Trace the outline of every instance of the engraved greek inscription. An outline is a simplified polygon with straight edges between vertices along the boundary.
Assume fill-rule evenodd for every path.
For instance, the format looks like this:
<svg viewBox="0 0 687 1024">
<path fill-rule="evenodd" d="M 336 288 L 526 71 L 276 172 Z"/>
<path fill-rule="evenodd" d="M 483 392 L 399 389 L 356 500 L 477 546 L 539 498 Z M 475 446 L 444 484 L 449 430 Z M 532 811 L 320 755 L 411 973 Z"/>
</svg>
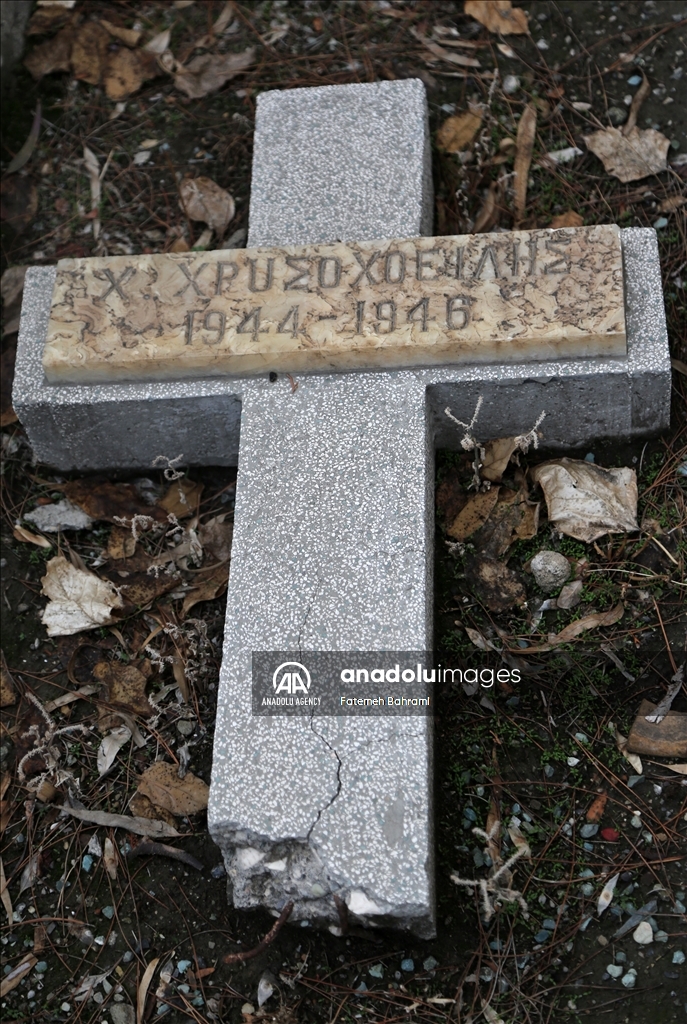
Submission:
<svg viewBox="0 0 687 1024">
<path fill-rule="evenodd" d="M 464 259 L 465 247 L 460 245 L 456 250 L 455 276 L 458 280 L 463 278 Z"/>
<path fill-rule="evenodd" d="M 176 298 L 183 295 L 190 286 L 192 286 L 196 294 L 202 298 L 206 298 L 205 294 L 198 288 L 197 280 L 199 276 L 208 265 L 206 262 L 202 264 L 193 276 L 189 273 L 188 267 L 183 263 L 178 263 L 179 268 L 186 278 L 187 282 L 180 290 L 175 293 Z"/>
<path fill-rule="evenodd" d="M 341 260 L 337 257 L 320 257 L 318 265 L 318 282 L 321 288 L 333 288 L 338 287 L 340 283 L 342 267 Z"/>
<path fill-rule="evenodd" d="M 405 254 L 400 251 L 396 250 L 386 254 L 384 265 L 384 282 L 388 284 L 402 284 L 405 278 L 406 268 L 406 261 Z"/>
<path fill-rule="evenodd" d="M 466 327 L 470 318 L 470 312 L 469 307 L 472 300 L 469 296 L 456 296 L 447 299 L 446 310 L 446 326 L 448 330 L 458 330 Z M 455 323 L 454 318 L 456 315 L 460 317 L 461 323 Z"/>
<path fill-rule="evenodd" d="M 185 345 L 192 345 L 193 325 L 194 318 L 197 314 L 202 315 L 204 311 L 202 310 L 192 310 L 187 312 L 184 321 L 186 328 L 186 338 Z"/>
<path fill-rule="evenodd" d="M 519 252 L 520 244 L 520 240 L 514 240 L 511 249 L 511 268 L 512 276 L 515 278 L 518 274 L 520 259 Z"/>
<path fill-rule="evenodd" d="M 221 343 L 225 332 L 226 324 L 226 317 L 224 312 L 217 310 L 211 310 L 206 313 L 203 323 L 203 327 L 208 331 L 212 331 L 216 332 L 217 336 L 214 340 L 204 339 L 205 343 L 209 345 L 217 345 Z M 213 318 L 217 326 L 213 326 Z"/>
<path fill-rule="evenodd" d="M 528 239 L 529 263 L 528 271 L 526 272 L 527 276 L 533 276 L 536 271 L 537 243 L 536 237 Z"/>
<path fill-rule="evenodd" d="M 222 294 L 224 284 L 229 285 L 234 281 L 238 274 L 238 267 L 236 263 L 232 262 L 220 261 L 217 265 L 215 288 L 215 295 L 218 296 Z M 230 276 L 225 275 L 226 268 L 230 268 Z"/>
<path fill-rule="evenodd" d="M 268 257 L 265 272 L 265 282 L 263 287 L 258 287 L 257 282 L 257 259 L 246 258 L 249 265 L 249 283 L 248 287 L 251 292 L 261 292 L 268 291 L 272 285 L 275 259 L 274 257 Z"/>
<path fill-rule="evenodd" d="M 379 323 L 374 325 L 375 334 L 390 334 L 394 332 L 396 325 L 396 321 L 397 311 L 395 302 L 391 300 L 387 301 L 376 304 L 376 315 Z M 386 330 L 380 329 L 386 324 Z"/>
<path fill-rule="evenodd" d="M 360 335 L 362 334 L 363 321 L 365 306 L 365 301 L 356 301 L 356 323 L 355 334 Z"/>
<path fill-rule="evenodd" d="M 296 275 L 284 283 L 284 290 L 308 290 L 308 280 L 310 272 L 310 260 L 304 257 L 299 257 L 287 256 L 285 259 L 286 265 L 293 270 L 297 271 Z M 307 263 L 305 267 L 299 265 L 303 263 Z"/>
<path fill-rule="evenodd" d="M 556 254 L 561 258 L 545 266 L 543 271 L 547 274 L 556 273 L 570 273 L 570 260 L 569 255 L 561 251 L 558 247 L 570 245 L 571 241 L 571 237 L 563 235 L 552 239 L 547 239 L 545 243 L 545 247 L 547 251 Z"/>
<path fill-rule="evenodd" d="M 110 286 L 102 295 L 94 297 L 94 301 L 103 301 L 110 295 L 112 291 L 116 291 L 122 300 L 127 300 L 127 296 L 122 290 L 122 285 L 136 273 L 136 268 L 131 267 L 127 267 L 117 279 L 110 269 L 104 269 L 102 272 L 96 271 L 95 275 L 101 278 L 104 277 L 110 282 Z"/>
<path fill-rule="evenodd" d="M 408 322 L 413 323 L 421 322 L 420 331 L 427 332 L 427 325 L 429 317 L 428 313 L 429 309 L 429 298 L 425 297 L 409 310 L 408 315 Z"/>
<path fill-rule="evenodd" d="M 441 249 L 435 248 L 426 250 L 416 250 L 416 275 L 418 281 L 427 280 L 437 280 L 440 275 L 439 268 L 433 265 L 431 261 L 432 254 L 441 254 Z M 429 270 L 431 274 L 424 273 Z M 430 262 L 427 262 L 428 258 Z"/>
<path fill-rule="evenodd" d="M 499 277 L 499 273 L 495 250 L 492 245 L 487 245 L 483 251 L 476 268 L 474 275 L 474 279 L 480 279 L 484 270 L 485 270 L 488 258 L 491 260 L 493 274 L 487 274 L 486 277 Z"/>
<path fill-rule="evenodd" d="M 371 272 L 373 265 L 380 256 L 380 251 L 375 251 L 366 263 L 359 252 L 353 250 L 355 258 L 362 269 L 356 280 L 352 283 L 351 287 L 356 287 L 365 276 L 371 285 L 378 285 L 380 282 L 375 279 Z"/>
<path fill-rule="evenodd" d="M 254 342 L 258 342 L 258 334 L 269 332 L 260 330 L 260 320 L 262 307 L 257 307 L 246 314 L 239 324 L 236 329 L 236 334 L 251 334 Z"/>
<path fill-rule="evenodd" d="M 292 306 L 286 315 L 278 325 L 277 330 L 277 334 L 290 333 L 291 337 L 295 339 L 298 335 L 299 311 L 299 306 Z M 289 328 L 289 321 L 291 321 L 291 325 Z"/>
</svg>

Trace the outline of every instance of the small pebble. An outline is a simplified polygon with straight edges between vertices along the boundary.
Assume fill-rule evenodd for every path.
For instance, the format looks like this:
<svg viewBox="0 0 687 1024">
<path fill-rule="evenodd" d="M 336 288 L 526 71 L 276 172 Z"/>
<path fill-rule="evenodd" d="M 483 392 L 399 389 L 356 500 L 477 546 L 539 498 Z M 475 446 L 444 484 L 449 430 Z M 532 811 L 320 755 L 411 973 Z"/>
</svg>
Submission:
<svg viewBox="0 0 687 1024">
<path fill-rule="evenodd" d="M 502 86 L 503 92 L 507 95 L 511 95 L 518 91 L 520 87 L 520 79 L 514 75 L 508 75 L 504 77 Z"/>
<path fill-rule="evenodd" d="M 634 815 L 631 819 L 631 823 L 632 827 L 638 829 L 642 827 L 641 817 Z"/>
<path fill-rule="evenodd" d="M 594 823 L 587 823 L 581 827 L 580 832 L 580 836 L 585 839 L 588 839 L 596 835 L 599 830 L 599 825 Z"/>
<path fill-rule="evenodd" d="M 435 969 L 440 963 L 433 957 L 431 956 L 423 961 L 423 967 L 425 971 L 431 971 Z"/>
<path fill-rule="evenodd" d="M 606 971 L 612 978 L 619 978 L 623 974 L 624 968 L 620 965 L 614 964 L 610 964 L 606 966 Z"/>
<path fill-rule="evenodd" d="M 622 951 L 615 952 L 615 959 L 618 963 L 622 963 L 626 962 L 627 958 L 626 954 Z"/>
<path fill-rule="evenodd" d="M 535 578 L 537 585 L 545 592 L 551 592 L 560 588 L 568 580 L 571 570 L 570 564 L 563 554 L 549 550 L 542 550 L 533 557 L 530 563 L 530 567 Z"/>
<path fill-rule="evenodd" d="M 663 943 L 667 942 L 669 937 L 667 932 L 659 929 L 654 932 L 654 941 Z"/>
<path fill-rule="evenodd" d="M 35 966 L 35 971 L 39 973 L 45 973 L 48 968 L 48 964 L 44 961 L 39 961 Z"/>
<path fill-rule="evenodd" d="M 382 979 L 384 974 L 384 969 L 383 964 L 379 963 L 372 966 L 368 969 L 368 973 L 373 977 L 378 979 Z"/>
<path fill-rule="evenodd" d="M 191 961 L 187 959 L 178 961 L 177 966 L 177 970 L 180 974 L 184 974 L 188 969 L 191 965 Z"/>
<path fill-rule="evenodd" d="M 104 917 L 110 920 L 114 917 L 114 908 L 111 906 L 107 906 L 102 909 L 102 913 Z"/>
<path fill-rule="evenodd" d="M 647 945 L 653 942 L 653 930 L 650 923 L 647 921 L 641 921 L 633 933 L 633 937 L 634 941 L 641 945 Z"/>
<path fill-rule="evenodd" d="M 71 1010 L 71 1004 L 67 1003 L 68 1002 L 63 1002 L 60 1007 L 60 1010 L 65 1013 L 69 1013 Z"/>
<path fill-rule="evenodd" d="M 680 965 L 684 964 L 686 959 L 685 953 L 681 950 L 676 950 L 673 954 L 672 963 Z"/>
<path fill-rule="evenodd" d="M 621 981 L 622 985 L 628 989 L 634 988 L 636 981 L 636 977 L 637 973 L 635 969 L 630 969 L 627 974 L 623 976 Z"/>
<path fill-rule="evenodd" d="M 82 868 L 86 873 L 90 872 L 93 865 L 93 857 L 89 854 L 85 854 L 82 859 Z"/>
<path fill-rule="evenodd" d="M 413 959 L 407 958 L 402 961 L 400 966 L 402 971 L 408 973 L 412 973 L 415 968 Z"/>
<path fill-rule="evenodd" d="M 599 935 L 597 939 L 598 943 L 603 947 L 607 946 L 609 944 L 609 940 L 603 935 Z"/>
<path fill-rule="evenodd" d="M 550 778 L 554 775 L 555 769 L 550 764 L 544 765 L 544 771 L 545 777 Z"/>
<path fill-rule="evenodd" d="M 551 931 L 554 931 L 556 927 L 556 923 L 554 919 L 550 918 L 546 918 L 542 923 L 542 927 Z"/>
<path fill-rule="evenodd" d="M 542 928 L 534 937 L 536 943 L 544 943 L 548 941 L 551 937 L 551 932 Z"/>
<path fill-rule="evenodd" d="M 184 736 L 190 736 L 193 732 L 195 727 L 192 721 L 184 719 L 180 719 L 176 724 L 177 731 Z"/>
</svg>

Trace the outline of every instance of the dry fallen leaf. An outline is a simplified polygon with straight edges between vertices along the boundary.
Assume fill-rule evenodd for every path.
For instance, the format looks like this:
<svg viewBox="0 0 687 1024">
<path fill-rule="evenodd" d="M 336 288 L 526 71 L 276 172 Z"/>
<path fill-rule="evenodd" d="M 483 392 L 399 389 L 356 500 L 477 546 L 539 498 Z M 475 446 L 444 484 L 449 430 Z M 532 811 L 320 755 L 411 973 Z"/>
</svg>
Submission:
<svg viewBox="0 0 687 1024">
<path fill-rule="evenodd" d="M 473 233 L 489 232 L 494 228 L 498 221 L 500 212 L 499 207 L 499 201 L 501 197 L 502 187 L 501 179 L 491 182 L 491 183 L 485 191 L 483 201 L 477 213 L 473 227 Z"/>
<path fill-rule="evenodd" d="M 167 513 L 174 515 L 179 519 L 187 517 L 196 511 L 203 489 L 203 483 L 194 482 L 185 478 L 173 482 L 164 496 L 158 503 L 159 507 Z"/>
<path fill-rule="evenodd" d="M 161 54 L 168 50 L 171 37 L 171 29 L 166 29 L 152 37 L 147 44 L 143 47 L 144 51 L 157 55 Z"/>
<path fill-rule="evenodd" d="M 608 798 L 608 793 L 602 793 L 593 801 L 588 810 L 586 816 L 587 821 L 591 823 L 598 823 L 601 819 L 603 815 Z"/>
<path fill-rule="evenodd" d="M 71 56 L 74 39 L 74 29 L 70 25 L 60 31 L 54 38 L 47 41 L 34 48 L 23 63 L 34 79 L 39 80 L 44 76 L 55 72 L 68 71 L 71 66 Z"/>
<path fill-rule="evenodd" d="M 615 873 L 606 883 L 598 899 L 597 908 L 597 912 L 599 917 L 611 903 L 616 886 L 620 876 L 620 873 Z"/>
<path fill-rule="evenodd" d="M 606 171 L 619 179 L 623 183 L 639 180 L 652 174 L 657 174 L 667 169 L 667 154 L 671 141 L 660 132 L 654 129 L 640 129 L 635 126 L 626 136 L 619 128 L 609 127 L 583 137 L 588 149 L 600 159 Z"/>
<path fill-rule="evenodd" d="M 681 207 L 687 203 L 687 197 L 682 195 L 675 195 L 667 198 L 660 203 L 658 207 L 658 212 L 665 213 L 670 213 Z"/>
<path fill-rule="evenodd" d="M 181 618 L 184 619 L 192 607 L 201 602 L 211 600 L 221 595 L 226 589 L 228 582 L 229 568 L 228 563 L 224 562 L 216 568 L 209 574 L 201 579 L 185 598 L 181 610 Z"/>
<path fill-rule="evenodd" d="M 454 53 L 446 49 L 442 46 L 425 36 L 416 29 L 411 29 L 411 33 L 423 44 L 431 57 L 426 54 L 424 55 L 425 59 L 439 59 L 451 64 L 462 67 L 477 68 L 481 66 L 477 59 Z"/>
<path fill-rule="evenodd" d="M 152 716 L 153 710 L 146 695 L 147 677 L 137 668 L 131 664 L 127 665 L 117 662 L 102 662 L 96 664 L 92 671 L 95 678 L 104 685 L 105 690 L 101 699 L 113 710 L 120 709 L 128 713 L 148 718 Z"/>
<path fill-rule="evenodd" d="M 241 53 L 212 54 L 206 53 L 195 57 L 185 66 L 177 66 L 174 75 L 174 84 L 177 89 L 193 99 L 201 98 L 221 88 L 226 81 L 241 73 L 255 62 L 255 49 L 249 48 Z"/>
<path fill-rule="evenodd" d="M 233 533 L 233 523 L 226 520 L 226 514 L 222 514 L 201 525 L 198 530 L 198 538 L 204 550 L 211 556 L 214 561 L 223 562 L 229 560 L 231 553 L 231 548 Z"/>
<path fill-rule="evenodd" d="M 52 547 L 51 543 L 43 536 L 34 534 L 23 527 L 19 526 L 15 526 L 13 530 L 13 535 L 16 540 L 26 543 L 30 543 L 35 545 L 44 549 L 48 549 Z"/>
<path fill-rule="evenodd" d="M 160 957 L 156 957 L 147 966 L 137 992 L 137 1024 L 143 1024 L 145 1016 L 146 999 L 149 987 Z"/>
<path fill-rule="evenodd" d="M 94 573 L 75 568 L 67 559 L 60 555 L 47 562 L 46 574 L 42 579 L 42 593 L 50 599 L 42 615 L 42 621 L 46 628 L 49 636 L 69 635 L 117 622 L 116 611 L 123 607 L 123 602 L 112 582 L 98 578 Z"/>
<path fill-rule="evenodd" d="M 463 541 L 484 525 L 497 502 L 499 493 L 499 487 L 492 487 L 489 491 L 469 495 L 466 503 L 447 530 L 447 534 L 456 540 Z"/>
<path fill-rule="evenodd" d="M 647 716 L 656 715 L 656 706 L 643 699 L 627 740 L 627 750 L 631 753 L 657 757 L 687 757 L 687 713 L 669 710 L 659 723 L 646 720 Z"/>
<path fill-rule="evenodd" d="M 130 29 L 116 25 L 102 18 L 100 24 L 107 30 L 110 35 L 124 43 L 128 46 L 133 47 L 137 46 L 142 34 L 141 30 Z"/>
<path fill-rule="evenodd" d="M 174 827 L 176 820 L 172 814 L 164 808 L 154 805 L 150 799 L 140 792 L 136 791 L 131 798 L 129 802 L 129 808 L 132 814 L 136 816 L 140 819 L 148 819 L 163 822 L 170 826 Z"/>
<path fill-rule="evenodd" d="M 585 461 L 562 458 L 535 466 L 531 471 L 532 478 L 541 485 L 546 501 L 549 519 L 560 532 L 589 544 L 606 533 L 631 532 L 639 529 L 636 519 L 638 495 L 635 470 L 628 468 L 606 469 Z"/>
<path fill-rule="evenodd" d="M 491 32 L 503 35 L 528 33 L 528 16 L 525 11 L 519 8 L 512 8 L 511 0 L 466 0 L 464 7 L 464 13 L 472 17 L 485 27 Z"/>
<path fill-rule="evenodd" d="M 147 797 L 153 804 L 163 808 L 176 816 L 187 816 L 203 810 L 207 807 L 209 789 L 206 783 L 191 772 L 187 772 L 183 779 L 179 778 L 177 767 L 167 762 L 157 761 L 142 774 L 137 791 Z"/>
<path fill-rule="evenodd" d="M 94 520 L 103 520 L 115 523 L 117 519 L 131 520 L 135 516 L 149 516 L 157 522 L 166 522 L 167 518 L 166 513 L 156 505 L 149 505 L 140 497 L 133 484 L 115 483 L 95 478 L 70 481 L 63 485 L 55 485 L 55 489 L 61 489 L 67 498 L 85 512 Z"/>
<path fill-rule="evenodd" d="M 482 528 L 473 535 L 473 541 L 480 553 L 488 557 L 497 558 L 503 555 L 516 540 L 528 540 L 536 536 L 538 530 L 540 505 L 532 504 L 527 500 L 527 488 L 524 487 L 518 492 L 502 487 L 499 492 L 499 499 Z"/>
<path fill-rule="evenodd" d="M 627 738 L 620 733 L 613 722 L 609 722 L 608 728 L 614 737 L 616 744 L 618 750 L 621 754 L 631 765 L 636 773 L 639 775 L 643 774 L 643 766 L 640 757 L 636 754 L 628 752 L 627 747 Z"/>
<path fill-rule="evenodd" d="M 114 525 L 109 535 L 106 552 L 109 559 L 118 560 L 129 558 L 134 555 L 136 547 L 136 541 L 130 528 Z"/>
<path fill-rule="evenodd" d="M 179 185 L 180 204 L 182 209 L 191 220 L 204 222 L 215 232 L 221 241 L 229 223 L 235 215 L 235 204 L 232 196 L 208 177 L 185 178 Z"/>
<path fill-rule="evenodd" d="M 101 811 L 70 807 L 65 803 L 62 808 L 63 811 L 82 821 L 101 826 L 115 828 L 122 828 L 135 834 L 153 838 L 172 838 L 180 835 L 177 829 L 162 821 L 150 820 L 129 815 L 117 814 Z"/>
<path fill-rule="evenodd" d="M 117 854 L 115 845 L 109 837 L 104 840 L 103 853 L 103 863 L 108 875 L 112 880 L 116 880 L 117 876 Z"/>
<path fill-rule="evenodd" d="M 15 684 L 11 674 L 7 667 L 4 654 L 0 650 L 0 707 L 4 708 L 16 704 L 16 699 Z"/>
<path fill-rule="evenodd" d="M 37 962 L 36 956 L 32 954 L 27 954 L 9 973 L 4 976 L 0 982 L 0 999 L 17 987 L 33 968 Z"/>
<path fill-rule="evenodd" d="M 575 211 L 569 210 L 564 213 L 556 216 L 552 219 L 550 226 L 552 228 L 579 227 L 583 225 L 583 217 Z"/>
<path fill-rule="evenodd" d="M 466 578 L 477 598 L 486 604 L 491 611 L 502 612 L 516 605 L 522 605 L 526 600 L 526 591 L 518 575 L 501 562 L 491 558 L 479 556 L 471 556 L 465 560 Z"/>
<path fill-rule="evenodd" d="M 521 116 L 516 139 L 516 150 L 514 168 L 515 214 L 516 221 L 521 221 L 524 216 L 526 202 L 528 179 L 536 133 L 537 117 L 537 109 L 535 103 L 528 103 Z"/>
<path fill-rule="evenodd" d="M 99 774 L 102 777 L 112 766 L 120 749 L 130 741 L 132 735 L 130 730 L 125 726 L 118 726 L 105 736 L 101 742 L 97 755 L 97 766 Z"/>
<path fill-rule="evenodd" d="M 144 82 L 160 73 L 155 56 L 144 51 L 121 48 L 109 56 L 104 72 L 104 85 L 106 93 L 109 99 L 116 101 L 124 100 L 136 92 Z"/>
<path fill-rule="evenodd" d="M 581 634 L 591 629 L 612 625 L 619 621 L 624 613 L 624 606 L 622 602 L 605 612 L 594 613 L 572 622 L 557 634 L 552 635 L 547 643 L 539 650 L 550 649 L 563 643 L 567 643 Z"/>
<path fill-rule="evenodd" d="M 682 764 L 668 764 L 662 766 L 681 775 L 687 775 L 687 763 Z"/>
<path fill-rule="evenodd" d="M 110 37 L 108 32 L 100 23 L 93 21 L 87 21 L 80 26 L 75 36 L 71 54 L 71 63 L 74 77 L 94 85 L 99 85 L 102 79 L 103 69 L 107 60 Z"/>
<path fill-rule="evenodd" d="M 484 445 L 485 456 L 480 467 L 480 476 L 493 483 L 499 483 L 510 461 L 512 455 L 519 446 L 517 438 L 512 437 L 496 439 L 488 442 Z"/>
<path fill-rule="evenodd" d="M 448 117 L 441 126 L 437 134 L 437 146 L 449 153 L 456 153 L 467 148 L 474 139 L 480 128 L 482 121 L 482 113 L 476 109 L 464 113 Z"/>
<path fill-rule="evenodd" d="M 0 858 L 0 895 L 8 920 L 10 927 L 13 925 L 13 908 L 8 888 L 4 870 L 4 866 L 1 856 Z"/>
</svg>

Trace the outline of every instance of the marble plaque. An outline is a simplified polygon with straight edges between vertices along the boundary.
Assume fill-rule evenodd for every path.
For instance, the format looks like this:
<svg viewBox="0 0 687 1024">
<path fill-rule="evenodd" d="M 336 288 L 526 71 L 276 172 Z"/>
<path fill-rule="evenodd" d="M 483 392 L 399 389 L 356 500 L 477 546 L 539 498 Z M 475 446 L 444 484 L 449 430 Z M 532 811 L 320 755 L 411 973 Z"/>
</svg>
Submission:
<svg viewBox="0 0 687 1024">
<path fill-rule="evenodd" d="M 277 371 L 294 373 L 475 363 L 622 356 L 626 349 L 622 262 L 619 228 L 608 226 L 246 250 L 69 259 L 59 261 L 43 361 L 46 378 L 51 383 L 160 380 L 221 375 L 234 376 Z"/>
</svg>

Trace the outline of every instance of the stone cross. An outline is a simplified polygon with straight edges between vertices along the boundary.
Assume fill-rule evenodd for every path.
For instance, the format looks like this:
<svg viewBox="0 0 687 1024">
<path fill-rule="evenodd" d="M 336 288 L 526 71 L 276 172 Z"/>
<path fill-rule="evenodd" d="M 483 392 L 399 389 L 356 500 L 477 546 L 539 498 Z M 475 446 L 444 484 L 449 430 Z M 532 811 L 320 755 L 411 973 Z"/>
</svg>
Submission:
<svg viewBox="0 0 687 1024">
<path fill-rule="evenodd" d="M 159 454 L 205 465 L 238 465 L 235 520 L 208 820 L 211 833 L 224 852 L 236 907 L 264 906 L 274 914 L 293 899 L 292 920 L 339 926 L 339 905 L 346 903 L 351 918 L 368 925 L 396 925 L 426 937 L 434 934 L 431 717 L 262 718 L 250 715 L 252 651 L 426 651 L 432 649 L 433 454 L 436 446 L 455 447 L 459 439 L 443 411 L 447 405 L 468 420 L 481 394 L 480 438 L 525 433 L 544 409 L 547 444 L 573 448 L 604 437 L 646 437 L 669 424 L 670 370 L 655 232 L 611 227 L 430 240 L 432 191 L 425 88 L 417 80 L 269 92 L 258 97 L 248 251 L 90 260 L 27 272 L 13 401 L 38 458 L 60 468 L 148 467 Z"/>
</svg>

